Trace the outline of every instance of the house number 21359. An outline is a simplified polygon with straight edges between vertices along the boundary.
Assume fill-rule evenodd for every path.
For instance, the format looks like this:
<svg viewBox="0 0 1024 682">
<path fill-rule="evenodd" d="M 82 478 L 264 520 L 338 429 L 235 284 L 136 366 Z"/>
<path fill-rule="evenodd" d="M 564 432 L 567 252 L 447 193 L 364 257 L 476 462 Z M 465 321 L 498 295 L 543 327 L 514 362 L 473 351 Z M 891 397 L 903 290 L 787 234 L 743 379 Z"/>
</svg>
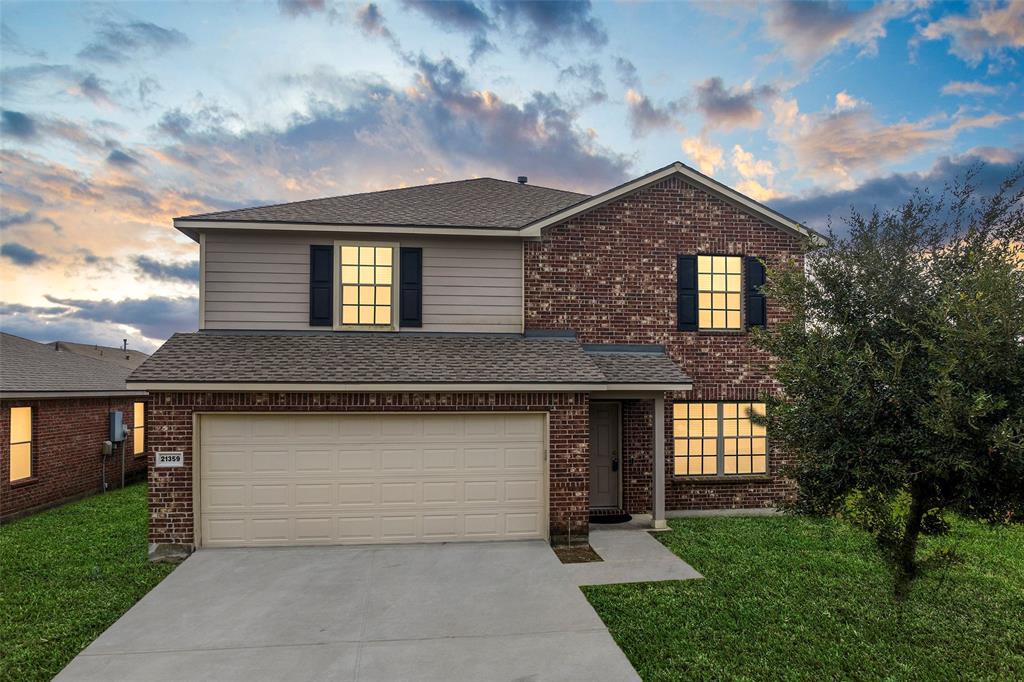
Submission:
<svg viewBox="0 0 1024 682">
<path fill-rule="evenodd" d="M 155 464 L 157 468 L 176 467 L 182 467 L 184 463 L 183 452 L 157 452 L 155 455 Z"/>
</svg>

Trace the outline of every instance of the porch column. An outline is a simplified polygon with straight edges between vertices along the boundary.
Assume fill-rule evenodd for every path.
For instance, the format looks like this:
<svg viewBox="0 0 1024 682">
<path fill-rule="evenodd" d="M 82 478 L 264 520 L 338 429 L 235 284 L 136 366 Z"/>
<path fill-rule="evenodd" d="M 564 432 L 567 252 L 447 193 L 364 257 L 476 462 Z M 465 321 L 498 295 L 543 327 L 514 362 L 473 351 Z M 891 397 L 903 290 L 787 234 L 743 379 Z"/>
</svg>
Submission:
<svg viewBox="0 0 1024 682">
<path fill-rule="evenodd" d="M 665 518 L 665 407 L 663 395 L 658 395 L 654 400 L 653 436 L 654 454 L 652 524 L 653 529 L 664 529 L 668 527 Z"/>
</svg>

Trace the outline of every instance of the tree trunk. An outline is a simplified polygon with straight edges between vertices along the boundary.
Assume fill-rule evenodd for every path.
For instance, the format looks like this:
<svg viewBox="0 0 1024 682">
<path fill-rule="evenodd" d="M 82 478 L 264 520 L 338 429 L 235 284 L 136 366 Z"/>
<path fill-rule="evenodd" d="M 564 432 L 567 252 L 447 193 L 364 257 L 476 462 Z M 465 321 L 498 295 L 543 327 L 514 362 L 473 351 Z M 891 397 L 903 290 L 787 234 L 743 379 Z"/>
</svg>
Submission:
<svg viewBox="0 0 1024 682">
<path fill-rule="evenodd" d="M 911 493 L 911 502 L 903 535 L 897 548 L 896 558 L 896 566 L 895 595 L 898 600 L 904 599 L 908 594 L 914 580 L 917 576 L 918 566 L 916 559 L 916 553 L 919 536 L 921 532 L 923 516 L 927 510 L 927 503 L 923 492 L 912 486 Z"/>
</svg>

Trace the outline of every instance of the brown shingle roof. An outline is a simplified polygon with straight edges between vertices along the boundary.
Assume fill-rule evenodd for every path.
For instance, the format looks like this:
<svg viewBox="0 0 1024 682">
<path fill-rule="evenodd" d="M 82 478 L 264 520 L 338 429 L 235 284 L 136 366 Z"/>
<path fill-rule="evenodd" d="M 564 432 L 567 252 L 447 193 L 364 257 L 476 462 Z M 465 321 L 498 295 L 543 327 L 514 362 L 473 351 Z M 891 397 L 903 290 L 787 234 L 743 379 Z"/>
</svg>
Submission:
<svg viewBox="0 0 1024 682">
<path fill-rule="evenodd" d="M 233 222 L 267 222 L 354 225 L 485 227 L 499 229 L 517 229 L 533 221 L 569 207 L 587 198 L 585 194 L 488 178 L 482 178 L 317 199 L 282 204 L 187 216 L 176 219 Z"/>
<path fill-rule="evenodd" d="M 509 335 L 441 334 L 394 334 L 311 332 L 199 332 L 174 335 L 129 377 L 131 382 L 155 383 L 412 384 L 606 384 L 610 381 L 598 362 L 574 338 Z M 640 361 L 623 360 L 614 365 L 615 383 L 689 383 L 679 368 L 662 354 L 660 362 L 652 360 L 653 353 L 632 353 L 646 356 Z M 634 363 L 640 370 L 631 378 L 628 366 Z"/>
<path fill-rule="evenodd" d="M 68 350 L 58 350 L 52 345 L 39 343 L 6 333 L 0 333 L 0 393 L 34 394 L 105 393 L 129 390 L 124 383 L 132 369 L 113 362 L 88 356 Z"/>
<path fill-rule="evenodd" d="M 653 350 L 635 351 L 593 351 L 587 347 L 588 354 L 606 378 L 608 383 L 685 383 L 690 381 L 676 364 L 662 351 Z"/>
</svg>

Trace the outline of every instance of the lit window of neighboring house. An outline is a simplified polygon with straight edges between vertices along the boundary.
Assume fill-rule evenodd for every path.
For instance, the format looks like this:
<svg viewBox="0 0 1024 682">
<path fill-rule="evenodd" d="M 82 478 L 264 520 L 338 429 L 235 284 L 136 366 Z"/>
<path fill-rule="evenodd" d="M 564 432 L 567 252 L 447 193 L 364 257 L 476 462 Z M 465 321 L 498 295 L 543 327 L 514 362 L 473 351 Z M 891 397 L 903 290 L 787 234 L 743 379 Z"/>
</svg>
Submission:
<svg viewBox="0 0 1024 682">
<path fill-rule="evenodd" d="M 767 441 L 765 427 L 754 423 L 749 415 L 765 415 L 764 403 L 748 402 L 692 402 L 673 404 L 674 444 L 674 473 L 681 476 L 723 476 L 767 473 Z"/>
<path fill-rule="evenodd" d="M 32 451 L 32 407 L 11 407 L 10 412 L 10 471 L 9 478 L 11 482 L 30 478 L 33 472 Z"/>
<path fill-rule="evenodd" d="M 145 453 L 145 403 L 141 402 L 135 402 L 133 408 L 134 408 L 133 423 L 133 453 L 138 456 Z"/>
<path fill-rule="evenodd" d="M 339 291 L 340 295 L 340 309 L 338 323 L 340 327 L 348 328 L 393 329 L 395 318 L 395 247 L 389 246 L 350 244 L 341 243 L 338 248 L 340 267 Z"/>
</svg>

